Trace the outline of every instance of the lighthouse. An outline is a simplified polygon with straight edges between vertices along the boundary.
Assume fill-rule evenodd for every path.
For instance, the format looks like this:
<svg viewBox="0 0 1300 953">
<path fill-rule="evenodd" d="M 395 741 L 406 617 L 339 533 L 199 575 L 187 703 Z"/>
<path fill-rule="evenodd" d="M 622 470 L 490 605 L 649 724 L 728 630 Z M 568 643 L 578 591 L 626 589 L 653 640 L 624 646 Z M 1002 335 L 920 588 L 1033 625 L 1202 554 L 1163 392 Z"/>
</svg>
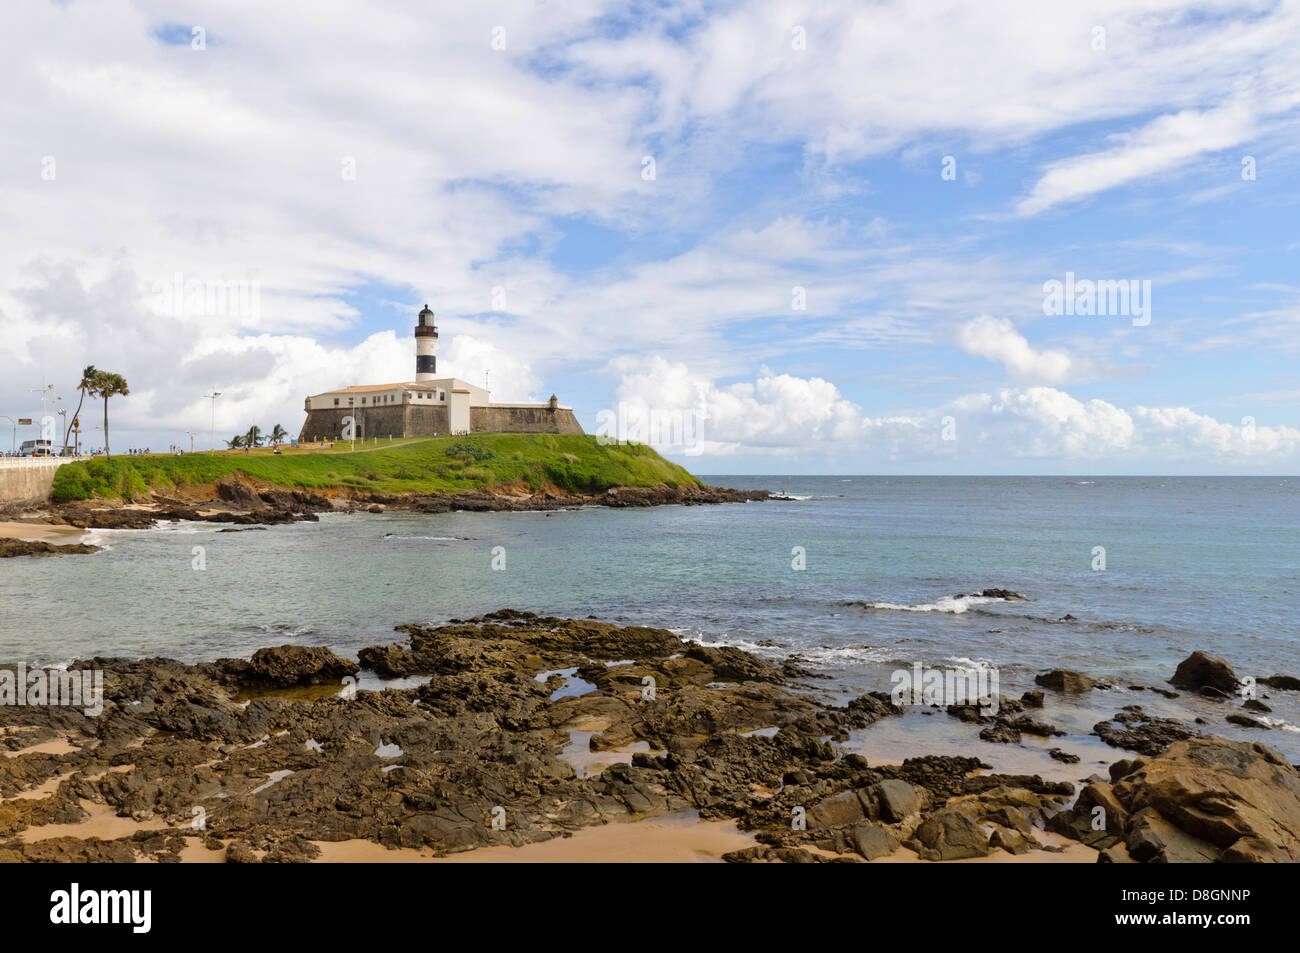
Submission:
<svg viewBox="0 0 1300 953">
<path fill-rule="evenodd" d="M 436 379 L 436 352 L 438 333 L 434 321 L 434 313 L 425 305 L 418 315 L 418 322 L 414 329 L 416 344 L 416 382 L 432 381 Z"/>
</svg>

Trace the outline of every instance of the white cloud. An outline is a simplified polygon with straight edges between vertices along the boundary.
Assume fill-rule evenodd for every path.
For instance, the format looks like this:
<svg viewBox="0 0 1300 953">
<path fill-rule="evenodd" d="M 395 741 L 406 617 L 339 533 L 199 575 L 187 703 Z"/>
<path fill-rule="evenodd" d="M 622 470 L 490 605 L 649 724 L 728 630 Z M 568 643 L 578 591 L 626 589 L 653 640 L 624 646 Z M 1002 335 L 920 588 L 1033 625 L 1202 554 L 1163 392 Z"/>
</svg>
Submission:
<svg viewBox="0 0 1300 953">
<path fill-rule="evenodd" d="M 1018 332 L 1011 321 L 983 315 L 965 322 L 958 329 L 956 339 L 959 347 L 966 353 L 996 361 L 1004 365 L 1012 379 L 1024 382 L 1063 383 L 1070 375 L 1075 363 L 1066 352 L 1059 350 L 1035 350 L 1024 336 Z"/>
<path fill-rule="evenodd" d="M 1017 204 L 1017 212 L 1022 215 L 1033 215 L 1060 204 L 1075 201 L 1134 180 L 1176 168 L 1200 155 L 1239 145 L 1256 131 L 1255 111 L 1242 103 L 1235 103 L 1206 111 L 1188 110 L 1158 118 L 1137 131 L 1116 136 L 1119 144 L 1108 150 L 1062 160 L 1053 164 L 1035 184 L 1028 195 Z"/>
<path fill-rule="evenodd" d="M 654 358 L 643 366 L 621 361 L 612 369 L 622 373 L 618 394 L 621 405 L 640 415 L 694 413 L 703 418 L 694 452 L 712 456 L 765 455 L 826 459 L 837 454 L 865 455 L 866 460 L 911 462 L 931 466 L 958 458 L 983 464 L 986 472 L 1007 472 L 1009 460 L 1091 465 L 1159 466 L 1172 461 L 1215 468 L 1300 464 L 1300 430 L 1284 426 L 1224 423 L 1185 407 L 1136 407 L 1130 411 L 1102 399 L 1081 400 L 1057 388 L 1039 386 L 970 394 L 941 407 L 872 418 L 829 381 L 762 370 L 754 381 L 720 385 L 681 364 Z"/>
<path fill-rule="evenodd" d="M 695 453 L 716 454 L 746 453 L 787 454 L 804 447 L 854 449 L 869 440 L 894 439 L 916 428 L 916 423 L 907 419 L 865 418 L 859 406 L 843 398 L 835 385 L 821 378 L 801 378 L 762 369 L 755 381 L 718 386 L 713 381 L 692 373 L 685 364 L 655 357 L 644 363 L 623 359 L 615 361 L 611 369 L 623 375 L 617 392 L 622 412 L 644 420 L 652 415 L 698 414 L 698 443 L 691 448 Z"/>
<path fill-rule="evenodd" d="M 127 373 L 135 394 L 116 409 L 124 424 L 152 433 L 208 421 L 197 393 L 218 385 L 225 430 L 278 416 L 292 430 L 304 395 L 347 381 L 401 379 L 410 373 L 409 316 L 358 341 L 357 289 L 399 298 L 413 287 L 439 311 L 445 350 L 439 367 L 477 382 L 489 367 L 498 399 L 568 395 L 547 371 L 571 375 L 654 349 L 715 379 L 754 378 L 752 383 L 705 390 L 738 441 L 781 448 L 813 433 L 844 444 L 871 438 L 901 447 L 918 424 L 869 419 L 827 381 L 753 371 L 793 348 L 901 348 L 951 339 L 952 314 L 1021 314 L 1042 277 L 1031 264 L 972 250 L 978 235 L 929 242 L 881 223 L 846 225 L 826 197 L 868 188 L 845 163 L 902 149 L 937 168 L 937 144 L 958 153 L 966 181 L 999 179 L 990 149 L 1026 150 L 1081 123 L 1157 120 L 1103 152 L 1049 167 L 1035 201 L 1056 204 L 1116 181 L 1116 169 L 1158 170 L 1215 141 L 1214 118 L 1232 139 L 1293 107 L 1299 67 L 1290 47 L 1300 8 L 1256 0 L 1206 0 L 1192 17 L 1174 0 L 1088 0 L 1080 4 L 856 3 L 661 4 L 629 16 L 611 0 L 504 0 L 489 6 L 193 0 L 184 19 L 208 27 L 208 50 L 160 44 L 153 31 L 179 15 L 167 0 L 104 0 L 96 3 L 0 4 L 0 172 L 0 398 L 8 412 L 30 407 L 26 389 L 48 371 L 67 385 L 87 361 Z M 753 141 L 803 152 L 807 204 L 762 207 L 763 194 L 715 219 L 714 187 L 746 160 Z M 197 279 L 260 281 L 262 313 L 159 320 L 148 307 L 149 286 L 178 272 Z M 1058 383 L 1081 375 L 1081 353 L 1036 349 L 997 328 L 965 328 L 971 351 L 1002 363 L 1015 384 Z M 608 225 L 634 249 L 614 267 L 562 274 L 545 255 L 563 217 Z M 1219 112 L 1225 94 L 1253 104 L 1255 118 Z M 509 287 L 509 309 L 484 316 L 494 286 Z M 1110 49 L 1099 55 L 1089 44 L 1094 24 L 1107 24 Z M 639 161 L 649 151 L 659 159 L 659 180 L 644 182 Z M 1275 336 L 1294 335 L 1294 314 L 1276 315 Z M 794 285 L 806 287 L 808 311 L 791 310 Z M 490 47 L 495 25 L 506 27 L 507 50 Z M 791 48 L 793 26 L 806 29 L 808 49 Z M 768 319 L 772 334 L 733 333 Z M 43 157 L 56 159 L 57 177 L 41 178 Z M 356 159 L 356 180 L 341 176 L 343 160 Z"/>
</svg>

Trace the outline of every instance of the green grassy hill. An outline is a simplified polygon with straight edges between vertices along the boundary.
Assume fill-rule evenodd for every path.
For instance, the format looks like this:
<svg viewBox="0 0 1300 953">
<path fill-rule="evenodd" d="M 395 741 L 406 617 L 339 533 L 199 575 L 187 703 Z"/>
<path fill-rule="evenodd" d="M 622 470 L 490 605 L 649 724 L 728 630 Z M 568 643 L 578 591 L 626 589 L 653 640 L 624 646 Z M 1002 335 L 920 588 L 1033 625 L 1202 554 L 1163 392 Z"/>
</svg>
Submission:
<svg viewBox="0 0 1300 953">
<path fill-rule="evenodd" d="M 286 487 L 310 489 L 346 488 L 383 493 L 436 493 L 479 489 L 522 482 L 534 490 L 559 489 L 594 494 L 615 486 L 702 486 L 699 480 L 646 445 L 603 445 L 591 435 L 480 434 L 456 437 L 415 438 L 346 453 L 346 444 L 326 453 L 291 449 L 278 456 L 266 450 L 143 456 L 122 456 L 71 463 L 58 468 L 51 493 L 54 501 L 86 500 L 94 497 L 130 499 L 145 496 L 151 490 L 165 491 L 208 483 L 237 474 Z"/>
</svg>

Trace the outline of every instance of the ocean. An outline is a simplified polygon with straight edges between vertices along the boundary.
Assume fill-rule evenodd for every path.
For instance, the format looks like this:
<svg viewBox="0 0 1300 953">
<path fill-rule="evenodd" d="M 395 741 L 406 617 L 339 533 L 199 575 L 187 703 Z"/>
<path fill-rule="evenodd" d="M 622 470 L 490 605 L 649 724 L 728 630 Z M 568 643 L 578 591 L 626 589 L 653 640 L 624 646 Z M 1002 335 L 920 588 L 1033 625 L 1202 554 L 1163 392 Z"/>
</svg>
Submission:
<svg viewBox="0 0 1300 953">
<path fill-rule="evenodd" d="M 1053 667 L 1077 669 L 1115 686 L 1078 698 L 1050 700 L 1043 716 L 1068 732 L 1022 758 L 1011 746 L 972 742 L 970 725 L 920 709 L 853 742 L 868 758 L 923 753 L 972 753 L 1046 772 L 1066 770 L 1039 749 L 1057 746 L 1097 762 L 1123 755 L 1090 736 L 1091 724 L 1133 703 L 1232 737 L 1264 741 L 1300 762 L 1300 707 L 1296 693 L 1266 689 L 1271 731 L 1224 723 L 1241 705 L 1187 695 L 1171 700 L 1130 686 L 1164 686 L 1179 662 L 1197 648 L 1224 657 L 1240 675 L 1300 674 L 1300 626 L 1296 621 L 1300 551 L 1300 478 L 709 476 L 705 482 L 742 489 L 765 488 L 796 499 L 715 506 L 569 510 L 551 513 L 329 514 L 314 522 L 224 532 L 214 524 L 170 524 L 152 530 L 95 532 L 105 551 L 92 556 L 0 562 L 0 661 L 48 664 L 95 656 L 169 656 L 185 661 L 249 655 L 257 648 L 289 642 L 329 646 L 341 654 L 400 638 L 393 626 L 465 618 L 504 607 L 665 627 L 707 643 L 737 646 L 772 659 L 795 658 L 818 675 L 809 689 L 837 698 L 891 688 L 891 672 L 912 666 L 996 670 L 1003 694 L 1034 688 L 1034 674 Z M 968 597 L 985 588 L 1013 589 L 1027 598 L 1017 602 Z"/>
</svg>

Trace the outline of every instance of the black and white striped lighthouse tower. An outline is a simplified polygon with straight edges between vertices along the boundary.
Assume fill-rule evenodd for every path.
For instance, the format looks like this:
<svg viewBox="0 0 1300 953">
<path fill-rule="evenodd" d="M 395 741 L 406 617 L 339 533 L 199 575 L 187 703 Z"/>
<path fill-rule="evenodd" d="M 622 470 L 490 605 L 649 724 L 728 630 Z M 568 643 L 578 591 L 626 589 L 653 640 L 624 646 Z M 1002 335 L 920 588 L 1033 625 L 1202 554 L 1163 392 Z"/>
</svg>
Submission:
<svg viewBox="0 0 1300 953">
<path fill-rule="evenodd" d="M 416 382 L 436 380 L 436 351 L 438 334 L 434 321 L 434 314 L 426 304 L 418 315 L 418 322 L 414 329 L 416 344 Z"/>
</svg>

